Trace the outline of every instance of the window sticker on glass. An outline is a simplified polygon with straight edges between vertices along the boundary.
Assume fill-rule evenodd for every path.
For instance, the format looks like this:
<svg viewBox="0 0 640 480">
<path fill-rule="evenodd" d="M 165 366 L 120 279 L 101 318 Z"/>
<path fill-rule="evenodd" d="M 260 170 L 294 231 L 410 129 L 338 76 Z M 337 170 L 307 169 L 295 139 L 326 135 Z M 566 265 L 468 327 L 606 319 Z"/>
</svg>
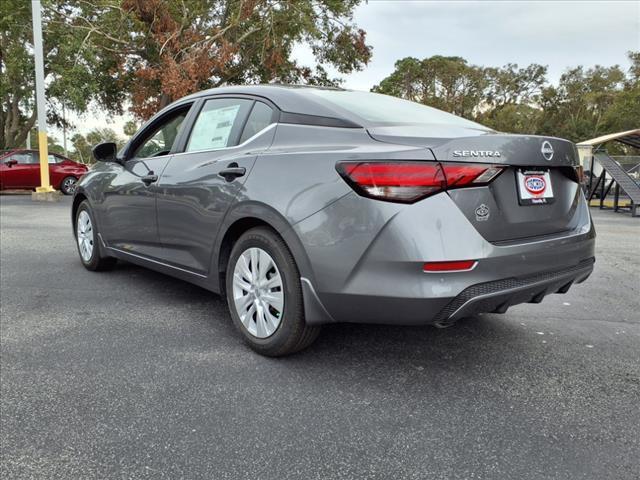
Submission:
<svg viewBox="0 0 640 480">
<path fill-rule="evenodd" d="M 194 126 L 190 141 L 187 151 L 222 148 L 227 146 L 233 125 L 239 109 L 241 105 L 233 105 L 231 106 L 209 110 L 203 110 L 200 114 Z"/>
</svg>

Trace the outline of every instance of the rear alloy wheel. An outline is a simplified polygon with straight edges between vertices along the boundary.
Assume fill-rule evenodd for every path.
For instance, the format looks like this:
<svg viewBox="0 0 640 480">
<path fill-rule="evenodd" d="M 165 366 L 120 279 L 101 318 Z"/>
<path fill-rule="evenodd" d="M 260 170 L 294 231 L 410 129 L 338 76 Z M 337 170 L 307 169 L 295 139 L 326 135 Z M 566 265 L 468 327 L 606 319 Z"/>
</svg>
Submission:
<svg viewBox="0 0 640 480">
<path fill-rule="evenodd" d="M 306 347 L 314 341 L 320 331 L 320 327 L 310 327 L 305 323 L 300 277 L 296 264 L 288 248 L 276 233 L 265 227 L 258 227 L 248 231 L 239 238 L 232 250 L 226 273 L 226 293 L 232 319 L 250 347 L 259 353 L 269 356 L 281 356 L 293 353 Z"/>
<path fill-rule="evenodd" d="M 60 185 L 60 189 L 63 194 L 68 195 L 72 195 L 75 191 L 77 180 L 77 178 L 73 176 L 68 176 L 63 179 Z"/>
<path fill-rule="evenodd" d="M 84 266 L 89 270 L 95 271 L 111 269 L 117 262 L 115 258 L 104 255 L 100 246 L 94 220 L 89 205 L 85 199 L 80 205 L 76 213 L 76 227 L 75 231 L 79 255 Z"/>
<path fill-rule="evenodd" d="M 279 271 L 272 258 L 267 252 L 259 248 L 254 247 L 246 250 L 239 257 L 234 270 L 233 279 L 233 298 L 237 313 L 243 325 L 250 334 L 258 338 L 266 338 L 272 335 L 279 327 L 284 309 L 284 296 L 282 278 Z"/>
</svg>

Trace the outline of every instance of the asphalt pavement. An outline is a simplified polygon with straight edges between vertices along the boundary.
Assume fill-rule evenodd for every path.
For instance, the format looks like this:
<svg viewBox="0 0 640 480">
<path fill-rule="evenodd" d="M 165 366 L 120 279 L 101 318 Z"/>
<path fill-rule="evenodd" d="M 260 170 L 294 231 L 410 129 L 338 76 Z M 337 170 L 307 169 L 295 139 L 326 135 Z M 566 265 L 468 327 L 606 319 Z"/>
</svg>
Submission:
<svg viewBox="0 0 640 480">
<path fill-rule="evenodd" d="M 92 273 L 82 268 L 71 233 L 68 198 L 57 204 L 32 203 L 28 196 L 0 196 L 0 476 L 5 479 L 309 479 L 640 479 L 640 218 L 592 209 L 598 233 L 596 270 L 590 279 L 564 295 L 551 295 L 542 304 L 516 306 L 504 315 L 488 315 L 464 320 L 449 329 L 346 325 L 327 326 L 313 347 L 288 358 L 267 360 L 243 345 L 220 298 L 193 285 L 122 262 L 112 272 Z"/>
</svg>

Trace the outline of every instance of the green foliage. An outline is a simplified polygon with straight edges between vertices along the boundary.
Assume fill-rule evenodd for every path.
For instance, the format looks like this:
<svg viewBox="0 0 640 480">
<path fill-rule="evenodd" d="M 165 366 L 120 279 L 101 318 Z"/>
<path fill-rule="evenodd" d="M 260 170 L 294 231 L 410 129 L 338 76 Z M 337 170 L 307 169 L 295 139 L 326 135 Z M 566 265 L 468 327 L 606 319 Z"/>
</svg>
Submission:
<svg viewBox="0 0 640 480">
<path fill-rule="evenodd" d="M 364 32 L 353 22 L 353 12 L 362 0 L 43 0 L 44 49 L 48 122 L 59 127 L 66 123 L 61 111 L 84 113 L 90 104 L 110 114 L 121 114 L 127 105 L 138 119 L 145 119 L 172 100 L 201 89 L 223 85 L 272 82 L 338 85 L 341 80 L 328 76 L 327 65 L 344 74 L 364 68 L 372 54 Z M 522 68 L 512 63 L 499 68 L 474 66 L 461 57 L 434 56 L 422 60 L 410 57 L 396 61 L 395 71 L 373 90 L 424 103 L 480 122 L 501 131 L 558 135 L 576 141 L 614 131 L 640 127 L 640 52 L 629 52 L 630 68 L 626 71 L 619 66 L 569 69 L 555 86 L 547 83 L 545 66 L 533 64 Z M 36 121 L 33 98 L 34 84 L 31 20 L 31 2 L 24 0 L 1 0 L 0 11 L 0 149 L 22 145 Z M 291 55 L 296 45 L 307 45 L 315 57 L 311 65 L 300 65 Z M 74 142 L 78 153 L 87 161 L 89 135 Z M 131 122 L 124 127 L 125 136 L 133 135 L 138 124 Z"/>
<path fill-rule="evenodd" d="M 161 107 L 182 96 L 204 88 L 233 83 L 282 82 L 304 82 L 316 84 L 336 84 L 338 80 L 329 78 L 323 65 L 331 65 L 343 74 L 359 69 L 368 62 L 372 51 L 365 41 L 365 33 L 353 23 L 352 12 L 362 0 L 89 0 L 42 0 L 42 13 L 48 122 L 59 127 L 65 123 L 62 108 L 70 112 L 84 113 L 91 104 L 110 114 L 121 114 L 127 104 L 139 119 L 147 118 Z M 0 149 L 24 144 L 27 133 L 35 124 L 31 2 L 24 0 L 1 0 L 0 8 Z M 299 44 L 309 45 L 315 56 L 315 65 L 300 65 L 290 57 L 293 47 Z"/>
<path fill-rule="evenodd" d="M 139 127 L 137 123 L 135 121 L 129 120 L 131 121 L 127 121 L 123 127 L 123 133 L 128 137 L 130 137 L 134 135 L 137 131 Z"/>
<path fill-rule="evenodd" d="M 73 149 L 70 153 L 71 158 L 82 163 L 93 163 L 94 161 L 91 152 L 93 146 L 103 142 L 115 142 L 119 149 L 123 147 L 126 141 L 111 128 L 95 128 L 85 135 L 80 134 L 76 134 L 71 137 L 71 144 Z"/>
<path fill-rule="evenodd" d="M 475 108 L 483 99 L 488 83 L 482 69 L 468 64 L 466 60 L 459 57 L 449 57 L 436 56 L 420 60 L 410 57 L 399 60 L 395 65 L 396 70 L 378 85 L 374 87 L 372 91 L 398 96 L 429 105 L 462 116 L 471 117 Z"/>
<path fill-rule="evenodd" d="M 43 48 L 47 106 L 47 122 L 59 127 L 66 123 L 62 114 L 63 106 L 69 111 L 84 112 L 92 101 L 108 112 L 121 114 L 122 91 L 105 88 L 111 78 L 109 66 L 113 58 L 90 46 L 83 36 L 54 20 L 63 12 L 70 9 L 69 3 L 58 0 L 43 0 Z M 0 8 L 0 149 L 24 144 L 28 132 L 34 126 L 36 119 L 34 104 L 35 77 L 34 73 L 32 20 L 31 3 L 23 0 L 1 0 Z"/>
<path fill-rule="evenodd" d="M 475 120 L 499 131 L 551 135 L 578 141 L 617 131 L 640 128 L 640 52 L 629 52 L 630 67 L 626 73 L 618 66 L 589 68 L 577 67 L 566 71 L 555 86 L 549 85 L 546 78 L 546 67 L 534 64 L 521 68 L 512 63 L 500 68 L 486 68 L 468 64 L 463 58 L 436 56 L 424 59 L 404 58 L 396 62 L 395 71 L 372 90 L 419 102 Z"/>
<path fill-rule="evenodd" d="M 125 99 L 130 101 L 132 113 L 141 119 L 145 119 L 173 100 L 202 89 L 226 84 L 280 82 L 305 82 L 319 84 L 335 84 L 337 80 L 328 78 L 323 65 L 331 65 L 343 74 L 358 70 L 369 61 L 371 50 L 365 43 L 365 33 L 353 23 L 352 12 L 362 0 L 180 0 L 48 0 L 59 4 L 58 8 L 51 8 L 52 23 L 64 28 L 80 42 L 77 56 L 97 64 L 105 75 L 96 81 L 103 90 L 116 99 L 115 105 L 122 106 Z M 290 55 L 297 44 L 309 46 L 315 57 L 315 65 L 299 65 Z"/>
</svg>

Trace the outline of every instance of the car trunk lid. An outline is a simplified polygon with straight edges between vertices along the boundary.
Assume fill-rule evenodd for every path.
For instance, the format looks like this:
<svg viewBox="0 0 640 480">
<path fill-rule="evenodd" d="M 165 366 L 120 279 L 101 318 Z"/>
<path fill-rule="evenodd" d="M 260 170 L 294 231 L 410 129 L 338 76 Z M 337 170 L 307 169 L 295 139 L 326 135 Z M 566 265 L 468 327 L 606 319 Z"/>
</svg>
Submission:
<svg viewBox="0 0 640 480">
<path fill-rule="evenodd" d="M 492 242 L 503 242 L 533 237 L 551 235 L 575 229 L 578 222 L 577 210 L 580 191 L 575 167 L 578 163 L 575 146 L 569 141 L 551 137 L 503 134 L 491 131 L 445 126 L 429 127 L 413 125 L 409 126 L 375 127 L 368 129 L 372 138 L 384 142 L 422 146 L 431 150 L 436 160 L 443 162 L 496 164 L 504 166 L 504 171 L 487 186 L 455 189 L 447 191 L 451 198 L 484 238 Z"/>
</svg>

